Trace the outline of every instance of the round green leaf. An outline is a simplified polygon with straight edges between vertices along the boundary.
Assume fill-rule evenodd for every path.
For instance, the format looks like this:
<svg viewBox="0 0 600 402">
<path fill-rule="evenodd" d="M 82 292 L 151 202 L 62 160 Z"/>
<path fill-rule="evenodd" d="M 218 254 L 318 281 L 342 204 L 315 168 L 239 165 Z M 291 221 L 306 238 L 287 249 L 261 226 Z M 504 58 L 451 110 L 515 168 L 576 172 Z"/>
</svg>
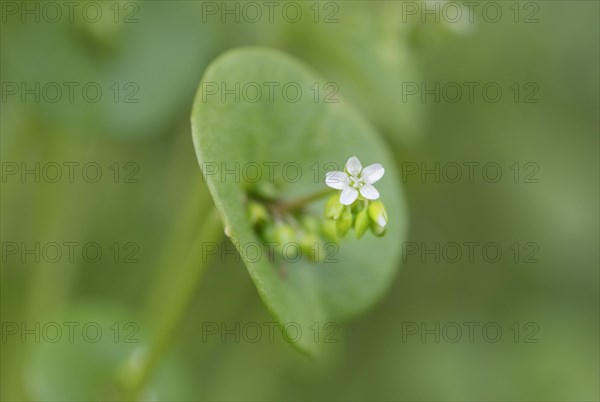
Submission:
<svg viewBox="0 0 600 402">
<path fill-rule="evenodd" d="M 198 159 L 228 235 L 238 249 L 263 301 L 287 333 L 291 343 L 311 355 L 316 354 L 322 344 L 335 339 L 331 334 L 336 325 L 363 312 L 384 294 L 400 264 L 401 244 L 404 238 L 407 216 L 399 179 L 392 156 L 378 134 L 360 113 L 340 98 L 332 99 L 331 94 L 323 90 L 326 82 L 302 62 L 277 51 L 260 48 L 242 48 L 227 52 L 209 66 L 199 87 L 192 114 L 193 138 Z M 324 177 L 327 170 L 343 169 L 347 159 L 355 154 L 365 166 L 374 163 L 382 163 L 387 171 L 376 185 L 389 213 L 388 233 L 382 239 L 367 234 L 359 240 L 350 234 L 337 245 L 329 243 L 321 262 L 303 258 L 294 263 L 291 257 L 282 262 L 273 262 L 266 253 L 257 259 L 252 245 L 262 244 L 248 217 L 247 202 L 249 190 L 275 187 L 279 199 L 291 200 L 325 190 Z M 325 200 L 312 203 L 306 213 L 323 220 Z"/>
</svg>

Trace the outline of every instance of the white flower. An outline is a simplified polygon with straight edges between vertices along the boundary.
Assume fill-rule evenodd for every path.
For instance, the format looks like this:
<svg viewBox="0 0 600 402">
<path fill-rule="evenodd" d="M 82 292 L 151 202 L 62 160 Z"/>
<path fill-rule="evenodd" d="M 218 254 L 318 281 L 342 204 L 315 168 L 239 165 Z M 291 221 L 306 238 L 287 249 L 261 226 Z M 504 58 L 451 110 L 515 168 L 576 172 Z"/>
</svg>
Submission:
<svg viewBox="0 0 600 402">
<path fill-rule="evenodd" d="M 363 169 L 359 159 L 355 156 L 348 159 L 345 167 L 345 171 L 332 171 L 327 173 L 325 180 L 326 185 L 335 189 L 341 190 L 340 203 L 344 205 L 350 205 L 358 198 L 359 192 L 365 199 L 372 200 L 377 200 L 379 197 L 379 193 L 372 184 L 373 184 L 382 178 L 385 171 L 382 165 L 378 163 L 367 166 Z"/>
</svg>

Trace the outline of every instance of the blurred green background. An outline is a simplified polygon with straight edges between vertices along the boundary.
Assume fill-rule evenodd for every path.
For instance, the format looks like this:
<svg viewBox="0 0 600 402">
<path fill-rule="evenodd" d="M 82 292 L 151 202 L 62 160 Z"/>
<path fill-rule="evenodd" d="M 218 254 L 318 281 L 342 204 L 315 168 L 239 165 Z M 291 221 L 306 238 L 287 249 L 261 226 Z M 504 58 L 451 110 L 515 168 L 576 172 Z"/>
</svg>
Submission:
<svg viewBox="0 0 600 402">
<path fill-rule="evenodd" d="M 235 324 L 272 322 L 243 265 L 233 258 L 216 262 L 203 278 L 191 305 L 140 399 L 156 400 L 599 400 L 599 30 L 600 5 L 595 1 L 477 2 L 473 21 L 453 21 L 455 3 L 374 1 L 298 2 L 304 17 L 289 23 L 281 14 L 287 3 L 278 2 L 271 23 L 264 2 L 256 2 L 264 14 L 256 23 L 245 2 L 158 1 L 78 2 L 71 22 L 64 2 L 54 2 L 64 13 L 58 18 L 48 2 L 2 2 L 1 49 L 1 221 L 2 255 L 1 286 L 2 341 L 0 397 L 4 400 L 98 400 L 123 399 L 117 380 L 127 361 L 135 366 L 136 355 L 160 328 L 159 310 L 178 292 L 170 285 L 213 204 L 202 181 L 191 141 L 189 118 L 193 97 L 206 66 L 222 52 L 237 46 L 258 45 L 281 49 L 302 59 L 340 87 L 340 95 L 361 109 L 382 134 L 393 151 L 399 169 L 470 162 L 501 165 L 503 174 L 496 184 L 484 179 L 476 168 L 473 182 L 408 174 L 403 182 L 410 213 L 409 244 L 419 246 L 417 254 L 406 254 L 399 275 L 382 301 L 362 318 L 343 324 L 321 358 L 311 361 L 276 335 L 273 343 L 265 335 L 256 343 L 230 336 L 206 336 L 206 322 L 235 328 Z M 454 263 L 422 252 L 422 248 L 463 242 L 498 243 L 504 251 L 499 263 L 486 262 L 477 248 L 472 262 L 464 256 Z M 103 254 L 99 262 L 86 262 L 77 248 L 73 263 L 64 255 L 56 262 L 21 253 L 24 248 L 64 242 L 100 243 Z M 455 103 L 452 95 L 407 95 L 407 82 L 430 87 L 477 82 L 473 102 L 465 94 Z M 72 103 L 65 93 L 53 104 L 52 84 L 44 95 L 45 84 L 77 82 Z M 104 332 L 96 344 L 81 338 L 81 327 L 95 322 Z M 90 81 L 104 90 L 99 102 L 88 102 L 80 90 Z M 95 184 L 81 177 L 82 166 L 93 161 L 103 172 Z M 480 88 L 491 81 L 504 90 L 498 102 L 487 101 Z M 503 330 L 497 342 L 490 341 L 481 330 L 488 323 Z M 53 162 L 63 166 L 63 177 L 55 184 L 44 178 L 53 175 Z M 65 322 L 78 322 L 74 343 L 67 340 Z M 20 84 L 42 88 L 38 103 L 34 94 L 24 95 Z M 58 342 L 51 342 L 55 333 L 49 322 L 61 323 L 64 332 Z M 40 182 L 33 173 L 21 177 L 22 164 L 32 170 L 40 162 Z M 76 162 L 74 181 L 69 183 L 64 163 Z M 452 322 L 463 328 L 462 338 L 453 343 Z M 468 341 L 466 322 L 476 322 L 473 342 Z M 241 10 L 224 18 L 219 14 L 224 7 Z M 523 179 L 535 169 L 536 184 Z M 440 336 L 422 334 L 422 324 Z M 537 262 L 524 262 L 533 249 Z M 408 335 L 413 322 L 420 331 Z M 514 261 L 514 242 L 521 252 Z M 98 8 L 103 16 L 91 22 Z"/>
</svg>

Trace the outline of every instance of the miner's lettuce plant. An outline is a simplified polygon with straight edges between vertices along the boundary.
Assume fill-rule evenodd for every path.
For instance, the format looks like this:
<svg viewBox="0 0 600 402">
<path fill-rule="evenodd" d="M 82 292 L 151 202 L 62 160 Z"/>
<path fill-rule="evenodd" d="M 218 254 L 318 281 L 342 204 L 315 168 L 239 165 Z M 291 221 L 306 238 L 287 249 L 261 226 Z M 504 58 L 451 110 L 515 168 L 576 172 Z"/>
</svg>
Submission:
<svg viewBox="0 0 600 402">
<path fill-rule="evenodd" d="M 204 83 L 216 83 L 223 88 L 245 87 L 247 83 L 295 83 L 302 89 L 325 81 L 302 62 L 277 51 L 260 48 L 242 48 L 230 51 L 216 59 L 206 70 L 193 107 L 192 126 L 194 144 L 200 166 L 284 165 L 291 162 L 303 167 L 303 174 L 296 180 L 286 180 L 280 176 L 262 175 L 259 180 L 245 180 L 243 175 L 237 177 L 209 174 L 205 168 L 203 172 L 226 234 L 237 248 L 264 303 L 281 325 L 293 323 L 307 332 L 311 325 L 348 320 L 365 311 L 385 292 L 399 266 L 400 248 L 406 229 L 406 210 L 394 162 L 384 142 L 365 118 L 342 98 L 336 103 L 324 102 L 326 93 L 300 97 L 292 102 L 281 98 L 255 97 L 251 103 L 232 96 L 206 96 Z M 251 258 L 244 252 L 249 244 L 282 243 L 289 241 L 301 243 L 308 237 L 323 252 L 335 240 L 335 253 L 327 258 L 302 258 L 291 262 L 282 258 Z M 329 186 L 343 191 L 342 215 L 346 226 L 355 228 L 357 236 L 345 236 L 348 230 L 331 230 L 331 202 L 326 209 L 324 196 L 329 195 L 335 201 L 341 197 Z M 309 335 L 289 341 L 304 352 L 315 356 L 323 344 Z M 347 161 L 346 174 L 324 172 L 316 181 L 308 166 L 330 166 L 333 162 L 342 168 Z M 369 225 L 376 236 L 362 236 Z M 363 171 L 354 155 L 369 166 Z M 334 183 L 332 174 L 341 179 L 339 185 Z M 377 180 L 377 191 L 372 185 Z"/>
<path fill-rule="evenodd" d="M 147 391 L 146 386 L 176 333 L 204 272 L 211 262 L 204 245 L 220 241 L 225 234 L 236 247 L 265 305 L 281 326 L 284 338 L 305 354 L 317 356 L 330 333 L 331 324 L 349 320 L 364 312 L 384 294 L 399 266 L 401 249 L 407 225 L 407 213 L 395 165 L 386 145 L 368 121 L 342 98 L 332 103 L 325 102 L 328 92 L 320 91 L 292 98 L 252 95 L 251 100 L 231 93 L 232 88 L 258 87 L 262 83 L 285 85 L 291 83 L 297 88 L 312 88 L 325 81 L 307 65 L 281 52 L 262 48 L 242 48 L 229 51 L 216 59 L 206 70 L 198 89 L 191 116 L 193 141 L 198 161 L 216 208 L 203 212 L 198 224 L 197 236 L 182 265 L 171 273 L 175 280 L 164 293 L 169 295 L 152 316 L 158 329 L 146 345 L 137 349 L 118 371 L 118 385 L 129 399 L 135 399 Z M 302 173 L 291 179 L 280 171 L 259 175 L 239 174 L 245 166 L 283 166 L 294 163 Z M 302 258 L 285 258 L 285 245 L 298 244 Z M 216 88 L 226 88 L 230 95 L 207 96 Z M 226 170 L 230 174 L 216 174 L 210 165 Z M 257 247 L 264 249 L 262 254 L 248 254 Z M 285 332 L 290 326 L 296 333 Z"/>
</svg>

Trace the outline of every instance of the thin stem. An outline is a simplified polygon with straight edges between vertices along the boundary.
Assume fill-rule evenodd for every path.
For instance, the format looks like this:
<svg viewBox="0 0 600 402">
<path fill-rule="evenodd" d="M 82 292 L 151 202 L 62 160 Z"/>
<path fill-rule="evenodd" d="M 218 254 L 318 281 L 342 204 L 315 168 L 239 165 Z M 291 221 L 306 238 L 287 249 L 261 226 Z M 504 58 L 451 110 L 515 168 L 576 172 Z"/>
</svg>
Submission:
<svg viewBox="0 0 600 402">
<path fill-rule="evenodd" d="M 223 232 L 222 226 L 217 212 L 214 208 L 207 216 L 206 220 L 186 260 L 180 270 L 169 297 L 164 300 L 165 306 L 157 320 L 159 323 L 158 332 L 140 361 L 130 363 L 122 373 L 121 382 L 129 399 L 136 400 L 148 382 L 172 341 L 177 330 L 182 322 L 204 272 L 211 261 L 203 252 L 203 245 L 207 242 L 215 242 L 219 240 Z"/>
<path fill-rule="evenodd" d="M 334 189 L 326 189 L 316 193 L 293 200 L 289 201 L 281 202 L 270 205 L 280 213 L 295 211 L 304 207 L 309 203 L 327 196 L 331 194 L 337 190 Z"/>
</svg>

